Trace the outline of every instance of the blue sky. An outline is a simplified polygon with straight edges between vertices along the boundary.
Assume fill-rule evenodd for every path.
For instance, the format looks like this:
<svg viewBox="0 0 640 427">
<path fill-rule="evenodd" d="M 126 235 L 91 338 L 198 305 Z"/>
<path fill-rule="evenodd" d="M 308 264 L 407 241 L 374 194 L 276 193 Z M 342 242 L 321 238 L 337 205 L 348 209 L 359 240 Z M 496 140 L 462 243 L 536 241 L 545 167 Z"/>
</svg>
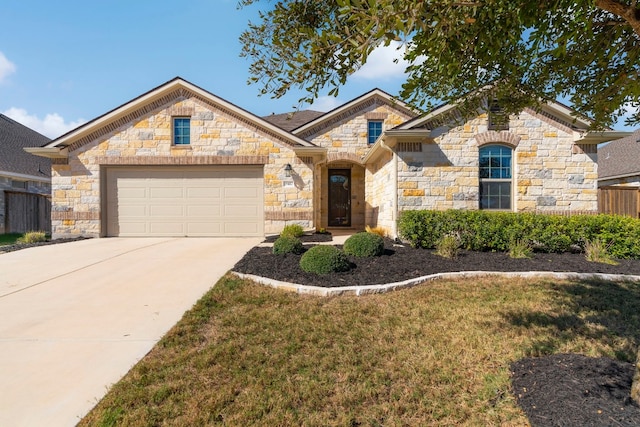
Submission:
<svg viewBox="0 0 640 427">
<path fill-rule="evenodd" d="M 241 48 L 238 38 L 249 20 L 257 21 L 258 7 L 270 6 L 268 1 L 238 11 L 237 0 L 193 0 L 178 2 L 141 0 L 79 1 L 3 0 L 0 16 L 0 112 L 52 138 L 104 113 L 173 78 L 179 76 L 257 115 L 287 112 L 297 106 L 300 93 L 292 93 L 278 100 L 258 96 L 259 86 L 247 85 L 249 61 L 239 56 Z M 393 57 L 399 55 L 392 47 L 374 52 L 366 66 L 353 76 L 341 90 L 339 98 L 322 97 L 310 108 L 326 111 L 377 87 L 396 96 L 403 80 L 404 64 L 393 64 Z"/>
</svg>

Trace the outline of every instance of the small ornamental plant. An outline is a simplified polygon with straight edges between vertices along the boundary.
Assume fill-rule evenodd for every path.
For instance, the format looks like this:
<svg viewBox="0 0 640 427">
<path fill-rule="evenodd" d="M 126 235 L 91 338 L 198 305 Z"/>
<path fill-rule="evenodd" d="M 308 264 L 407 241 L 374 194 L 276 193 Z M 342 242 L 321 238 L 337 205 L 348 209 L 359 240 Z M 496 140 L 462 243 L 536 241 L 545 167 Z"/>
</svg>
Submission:
<svg viewBox="0 0 640 427">
<path fill-rule="evenodd" d="M 533 250 L 530 244 L 526 241 L 522 239 L 518 239 L 512 241 L 509 246 L 509 257 L 516 259 L 523 259 L 532 257 Z"/>
<path fill-rule="evenodd" d="M 298 224 L 291 224 L 285 226 L 280 234 L 281 238 L 286 236 L 299 238 L 300 237 L 304 234 L 304 230 L 302 226 Z"/>
<path fill-rule="evenodd" d="M 311 248 L 303 254 L 300 260 L 300 266 L 302 270 L 309 273 L 322 274 L 328 274 L 334 272 L 340 272 L 349 270 L 351 267 L 349 260 L 344 252 L 332 245 L 319 245 Z"/>
<path fill-rule="evenodd" d="M 359 257 L 368 257 L 379 256 L 384 253 L 384 240 L 380 235 L 366 232 L 361 232 L 351 236 L 344 242 L 344 252 L 348 255 Z"/>
<path fill-rule="evenodd" d="M 610 256 L 609 251 L 609 246 L 600 239 L 595 239 L 591 241 L 586 241 L 584 246 L 585 250 L 585 256 L 588 261 L 613 265 L 619 264 Z"/>
<path fill-rule="evenodd" d="M 29 244 L 43 242 L 47 241 L 46 233 L 43 231 L 30 231 L 25 233 L 22 237 L 17 240 L 17 243 Z"/>
<path fill-rule="evenodd" d="M 281 236 L 274 242 L 273 247 L 273 253 L 277 255 L 282 255 L 290 253 L 295 254 L 300 254 L 304 252 L 304 249 L 302 243 L 298 238 L 290 236 Z"/>
<path fill-rule="evenodd" d="M 371 227 L 367 225 L 366 227 L 365 225 L 365 230 L 368 234 L 369 233 L 377 234 L 384 238 L 385 236 L 386 238 L 386 231 L 384 228 L 380 227 Z"/>
<path fill-rule="evenodd" d="M 460 239 L 458 235 L 454 233 L 450 233 L 441 237 L 436 243 L 436 249 L 435 253 L 440 256 L 453 259 L 457 258 L 458 253 L 460 246 Z"/>
</svg>

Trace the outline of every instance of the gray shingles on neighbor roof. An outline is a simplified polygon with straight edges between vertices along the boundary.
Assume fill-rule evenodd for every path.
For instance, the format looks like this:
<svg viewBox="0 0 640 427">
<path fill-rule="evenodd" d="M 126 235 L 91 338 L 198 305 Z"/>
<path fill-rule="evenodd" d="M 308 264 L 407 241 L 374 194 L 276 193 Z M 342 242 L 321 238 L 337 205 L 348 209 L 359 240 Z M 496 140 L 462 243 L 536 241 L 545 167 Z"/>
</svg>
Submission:
<svg viewBox="0 0 640 427">
<path fill-rule="evenodd" d="M 640 129 L 639 129 L 629 136 L 609 143 L 604 146 L 598 148 L 598 175 L 599 179 L 603 179 L 622 176 L 636 175 L 640 175 Z"/>
<path fill-rule="evenodd" d="M 308 123 L 325 114 L 322 112 L 311 110 L 301 110 L 301 111 L 279 114 L 270 114 L 272 115 L 261 117 L 265 120 L 289 132 Z"/>
<path fill-rule="evenodd" d="M 19 123 L 4 115 L 0 114 L 0 173 L 6 172 L 36 176 L 36 177 L 49 178 L 51 174 L 50 160 L 42 157 L 35 156 L 24 151 L 23 148 L 28 147 L 40 147 L 50 142 L 49 138 Z"/>
</svg>

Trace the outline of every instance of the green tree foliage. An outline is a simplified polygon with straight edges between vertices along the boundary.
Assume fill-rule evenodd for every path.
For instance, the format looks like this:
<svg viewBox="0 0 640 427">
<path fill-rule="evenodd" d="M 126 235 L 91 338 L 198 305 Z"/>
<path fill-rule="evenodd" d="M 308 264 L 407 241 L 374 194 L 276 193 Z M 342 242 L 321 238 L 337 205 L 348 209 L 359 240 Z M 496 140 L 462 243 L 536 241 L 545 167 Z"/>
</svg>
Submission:
<svg viewBox="0 0 640 427">
<path fill-rule="evenodd" d="M 535 107 L 547 101 L 567 96 L 577 112 L 592 119 L 594 127 L 608 126 L 615 122 L 630 108 L 638 109 L 640 98 L 639 68 L 640 40 L 640 7 L 635 0 L 542 0 L 529 2 L 508 0 L 282 0 L 271 2 L 256 0 L 240 0 L 242 7 L 262 2 L 267 9 L 261 12 L 259 22 L 251 23 L 242 35 L 243 55 L 251 59 L 251 82 L 260 84 L 262 93 L 280 97 L 292 89 L 303 89 L 307 91 L 301 102 L 311 102 L 324 90 L 335 96 L 349 76 L 360 68 L 374 49 L 398 40 L 409 65 L 407 78 L 399 97 L 419 108 L 431 109 L 434 102 L 460 101 L 459 112 L 472 114 L 484 99 L 497 99 L 507 113 L 516 113 L 526 106 Z M 630 124 L 640 124 L 640 115 L 636 114 L 626 121 Z"/>
</svg>

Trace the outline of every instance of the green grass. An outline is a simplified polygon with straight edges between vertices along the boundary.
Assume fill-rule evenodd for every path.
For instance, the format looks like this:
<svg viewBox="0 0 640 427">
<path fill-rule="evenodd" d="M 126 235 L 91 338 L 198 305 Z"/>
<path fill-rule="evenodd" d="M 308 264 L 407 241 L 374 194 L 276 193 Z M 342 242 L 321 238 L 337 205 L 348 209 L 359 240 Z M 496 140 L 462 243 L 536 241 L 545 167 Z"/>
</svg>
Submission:
<svg viewBox="0 0 640 427">
<path fill-rule="evenodd" d="M 8 233 L 6 234 L 0 234 L 0 246 L 5 245 L 10 245 L 15 244 L 17 240 L 23 236 L 21 233 Z"/>
<path fill-rule="evenodd" d="M 80 424 L 85 426 L 212 425 L 378 426 L 383 425 L 528 425 L 510 392 L 509 365 L 522 357 L 571 352 L 633 361 L 640 341 L 640 285 L 592 281 L 509 280 L 494 278 L 437 282 L 386 294 L 357 297 L 346 296 L 326 298 L 300 295 L 263 287 L 227 275 L 188 312 L 148 355 L 121 380 Z"/>
</svg>

